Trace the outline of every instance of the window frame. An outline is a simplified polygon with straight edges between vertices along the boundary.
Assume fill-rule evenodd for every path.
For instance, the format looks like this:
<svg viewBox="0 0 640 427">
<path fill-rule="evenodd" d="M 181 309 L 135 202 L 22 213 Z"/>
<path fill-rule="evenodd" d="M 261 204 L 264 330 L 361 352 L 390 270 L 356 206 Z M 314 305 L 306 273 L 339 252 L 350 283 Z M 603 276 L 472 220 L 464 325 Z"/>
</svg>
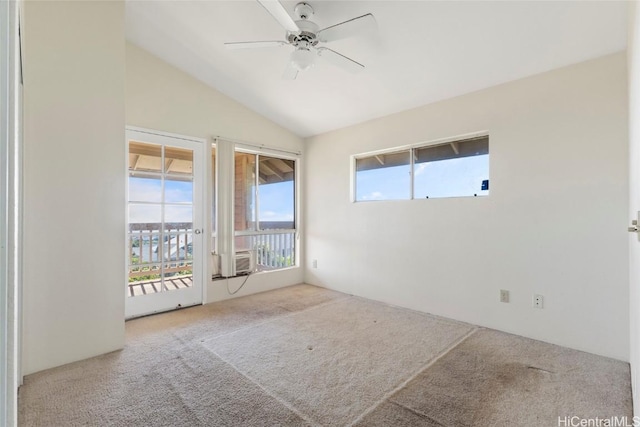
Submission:
<svg viewBox="0 0 640 427">
<path fill-rule="evenodd" d="M 232 235 L 234 240 L 239 237 L 293 234 L 294 247 L 292 252 L 296 255 L 292 265 L 257 272 L 262 273 L 283 270 L 289 268 L 298 268 L 300 265 L 300 237 L 299 233 L 301 216 L 300 195 L 301 187 L 300 183 L 301 175 L 301 155 L 280 150 L 263 147 L 257 147 L 235 143 L 234 146 L 234 153 L 240 153 L 256 155 L 255 208 L 255 230 L 236 230 L 234 226 Z M 260 206 L 259 197 L 259 170 L 260 156 L 269 157 L 292 161 L 294 162 L 294 183 L 293 187 L 294 204 L 293 202 L 294 211 L 293 228 L 287 229 L 268 229 L 264 230 L 260 229 L 260 225 L 259 210 Z M 235 186 L 233 191 L 235 194 Z"/>
<path fill-rule="evenodd" d="M 266 273 L 300 267 L 300 211 L 301 211 L 300 200 L 301 156 L 293 153 L 284 152 L 279 150 L 271 150 L 267 148 L 257 148 L 236 143 L 234 147 L 234 159 L 236 153 L 251 154 L 256 156 L 255 169 L 255 191 L 254 195 L 255 199 L 255 230 L 237 230 L 233 226 L 233 232 L 234 248 L 236 239 L 240 237 L 265 236 L 282 236 L 285 240 L 287 235 L 292 235 L 293 250 L 294 262 L 290 265 L 273 267 L 262 270 L 258 270 L 258 273 Z M 260 162 L 260 156 L 275 158 L 286 160 L 293 161 L 294 165 L 293 186 L 293 228 L 281 229 L 272 229 L 262 230 L 260 227 L 260 184 L 259 180 Z M 235 185 L 232 192 L 235 194 Z M 258 265 L 258 259 L 255 264 Z"/>
<path fill-rule="evenodd" d="M 253 234 L 260 232 L 263 234 L 276 234 L 272 232 L 286 231 L 289 232 L 293 231 L 297 233 L 299 228 L 299 195 L 300 157 L 293 154 L 289 155 L 271 151 L 267 149 L 260 150 L 247 148 L 236 145 L 234 152 L 256 155 L 255 201 L 256 199 L 255 210 L 255 218 L 256 230 L 240 231 L 234 230 L 234 236 L 239 236 Z M 261 230 L 259 212 L 260 205 L 259 194 L 259 180 L 260 156 L 269 157 L 292 161 L 294 162 L 294 210 L 293 217 L 294 227 L 290 229 L 273 229 Z M 248 233 L 246 234 L 235 234 L 237 233 Z"/>
<path fill-rule="evenodd" d="M 212 262 L 209 270 L 213 279 L 221 277 L 236 277 L 221 275 L 225 272 L 233 274 L 234 269 L 232 261 L 237 253 L 244 250 L 252 251 L 251 247 L 238 247 L 238 238 L 249 237 L 253 242 L 249 244 L 283 244 L 292 251 L 287 253 L 293 258 L 288 263 L 281 258 L 274 257 L 270 251 L 266 252 L 254 251 L 257 270 L 254 274 L 268 274 L 289 269 L 300 268 L 302 248 L 300 238 L 302 211 L 301 202 L 302 180 L 302 152 L 262 145 L 216 136 L 211 139 L 210 149 L 215 151 L 215 157 L 210 160 L 211 165 L 209 169 L 212 175 L 208 185 L 215 185 L 217 189 L 207 192 L 211 194 L 215 193 L 215 200 L 209 201 L 209 209 L 215 209 L 210 218 L 215 222 L 211 229 L 211 236 L 214 240 L 211 244 Z M 293 175 L 294 185 L 294 228 L 276 230 L 244 231 L 235 229 L 235 159 L 237 153 L 259 155 L 293 161 L 295 170 Z M 221 263 L 216 267 L 216 260 Z"/>
<path fill-rule="evenodd" d="M 350 156 L 350 202 L 355 203 L 380 202 L 399 202 L 417 200 L 429 200 L 429 198 L 415 199 L 415 178 L 414 174 L 415 166 L 415 150 L 418 149 L 444 145 L 450 143 L 485 137 L 490 138 L 489 131 L 485 130 L 476 132 L 422 142 L 355 154 Z M 410 159 L 409 165 L 410 167 L 410 194 L 408 199 L 392 199 L 370 200 L 357 200 L 357 160 L 372 157 L 378 155 L 383 155 L 403 152 L 408 150 Z M 455 196 L 451 197 L 437 197 L 440 198 L 449 198 L 472 197 L 470 196 Z M 483 197 L 489 197 L 490 193 L 482 196 Z"/>
</svg>

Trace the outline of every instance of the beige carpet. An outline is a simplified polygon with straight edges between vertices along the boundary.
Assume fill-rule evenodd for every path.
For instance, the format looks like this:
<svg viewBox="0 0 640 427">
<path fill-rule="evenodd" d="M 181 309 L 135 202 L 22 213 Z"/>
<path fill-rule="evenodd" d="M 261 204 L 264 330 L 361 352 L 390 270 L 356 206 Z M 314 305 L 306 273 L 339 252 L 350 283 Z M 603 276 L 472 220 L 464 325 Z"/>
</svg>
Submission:
<svg viewBox="0 0 640 427">
<path fill-rule="evenodd" d="M 362 413 L 379 402 L 385 395 L 424 367 L 436 357 L 473 330 L 470 326 L 380 304 L 354 297 L 337 300 L 309 310 L 209 340 L 204 345 L 221 358 L 309 421 L 323 425 L 346 425 L 352 422 Z"/>
<path fill-rule="evenodd" d="M 127 322 L 127 345 L 123 350 L 28 376 L 19 394 L 20 426 L 287 426 L 310 425 L 413 426 L 558 425 L 558 416 L 631 416 L 629 364 L 386 305 L 307 285 L 303 285 Z"/>
</svg>

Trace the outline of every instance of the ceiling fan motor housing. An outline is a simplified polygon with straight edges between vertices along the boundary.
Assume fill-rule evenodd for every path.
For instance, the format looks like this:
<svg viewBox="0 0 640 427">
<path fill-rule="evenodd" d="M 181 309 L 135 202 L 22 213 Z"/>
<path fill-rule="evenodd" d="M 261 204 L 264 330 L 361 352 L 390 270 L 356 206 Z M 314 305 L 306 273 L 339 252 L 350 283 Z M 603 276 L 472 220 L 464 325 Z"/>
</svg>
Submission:
<svg viewBox="0 0 640 427">
<path fill-rule="evenodd" d="M 302 20 L 309 20 L 314 14 L 313 8 L 308 4 L 304 2 L 301 2 L 296 5 L 294 9 L 294 12 L 299 19 Z"/>
<path fill-rule="evenodd" d="M 298 46 L 298 44 L 307 44 L 313 46 L 315 46 L 318 42 L 316 34 L 319 30 L 318 25 L 313 22 L 306 20 L 300 20 L 295 22 L 300 29 L 300 33 L 287 33 L 287 41 L 295 46 Z"/>
<path fill-rule="evenodd" d="M 295 21 L 300 30 L 299 32 L 288 32 L 286 37 L 287 41 L 296 47 L 308 47 L 317 45 L 318 41 L 316 35 L 319 30 L 318 25 L 310 20 L 313 15 L 313 9 L 308 3 L 298 3 L 295 8 L 294 11 L 299 20 Z"/>
</svg>

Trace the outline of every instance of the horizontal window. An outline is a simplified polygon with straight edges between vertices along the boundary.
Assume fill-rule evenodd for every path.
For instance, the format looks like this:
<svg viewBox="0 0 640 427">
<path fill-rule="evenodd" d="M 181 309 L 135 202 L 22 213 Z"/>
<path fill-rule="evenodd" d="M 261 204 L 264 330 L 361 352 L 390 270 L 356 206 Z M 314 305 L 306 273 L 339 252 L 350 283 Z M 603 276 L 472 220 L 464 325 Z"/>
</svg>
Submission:
<svg viewBox="0 0 640 427">
<path fill-rule="evenodd" d="M 440 145 L 422 147 L 414 149 L 414 198 L 460 197 L 488 195 L 489 166 L 489 150 L 488 137 L 478 138 L 477 139 L 458 141 Z"/>
<path fill-rule="evenodd" d="M 485 196 L 489 194 L 489 136 L 450 141 L 445 143 L 421 146 L 387 153 L 356 157 L 355 166 L 355 201 L 413 199 L 424 198 L 463 197 Z"/>
<path fill-rule="evenodd" d="M 411 173 L 411 164 L 410 153 L 408 150 L 399 152 L 382 154 L 356 159 L 356 201 L 379 200 L 389 200 L 410 199 Z"/>
</svg>

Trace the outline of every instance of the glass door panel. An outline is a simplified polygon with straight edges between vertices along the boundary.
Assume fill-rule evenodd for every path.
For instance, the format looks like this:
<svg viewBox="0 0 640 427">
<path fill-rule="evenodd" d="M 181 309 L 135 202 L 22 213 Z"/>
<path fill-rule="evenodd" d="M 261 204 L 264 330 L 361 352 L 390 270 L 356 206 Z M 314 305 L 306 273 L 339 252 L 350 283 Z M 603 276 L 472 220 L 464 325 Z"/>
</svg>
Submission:
<svg viewBox="0 0 640 427">
<path fill-rule="evenodd" d="M 202 255 L 200 230 L 193 226 L 201 223 L 200 207 L 198 202 L 203 196 L 196 196 L 202 191 L 201 178 L 198 174 L 204 171 L 200 164 L 203 146 L 197 142 L 145 133 L 144 140 L 129 139 L 128 182 L 129 209 L 128 216 L 129 269 L 127 288 L 127 318 L 202 302 L 202 285 L 201 281 Z M 129 130 L 128 135 L 137 132 Z"/>
</svg>

